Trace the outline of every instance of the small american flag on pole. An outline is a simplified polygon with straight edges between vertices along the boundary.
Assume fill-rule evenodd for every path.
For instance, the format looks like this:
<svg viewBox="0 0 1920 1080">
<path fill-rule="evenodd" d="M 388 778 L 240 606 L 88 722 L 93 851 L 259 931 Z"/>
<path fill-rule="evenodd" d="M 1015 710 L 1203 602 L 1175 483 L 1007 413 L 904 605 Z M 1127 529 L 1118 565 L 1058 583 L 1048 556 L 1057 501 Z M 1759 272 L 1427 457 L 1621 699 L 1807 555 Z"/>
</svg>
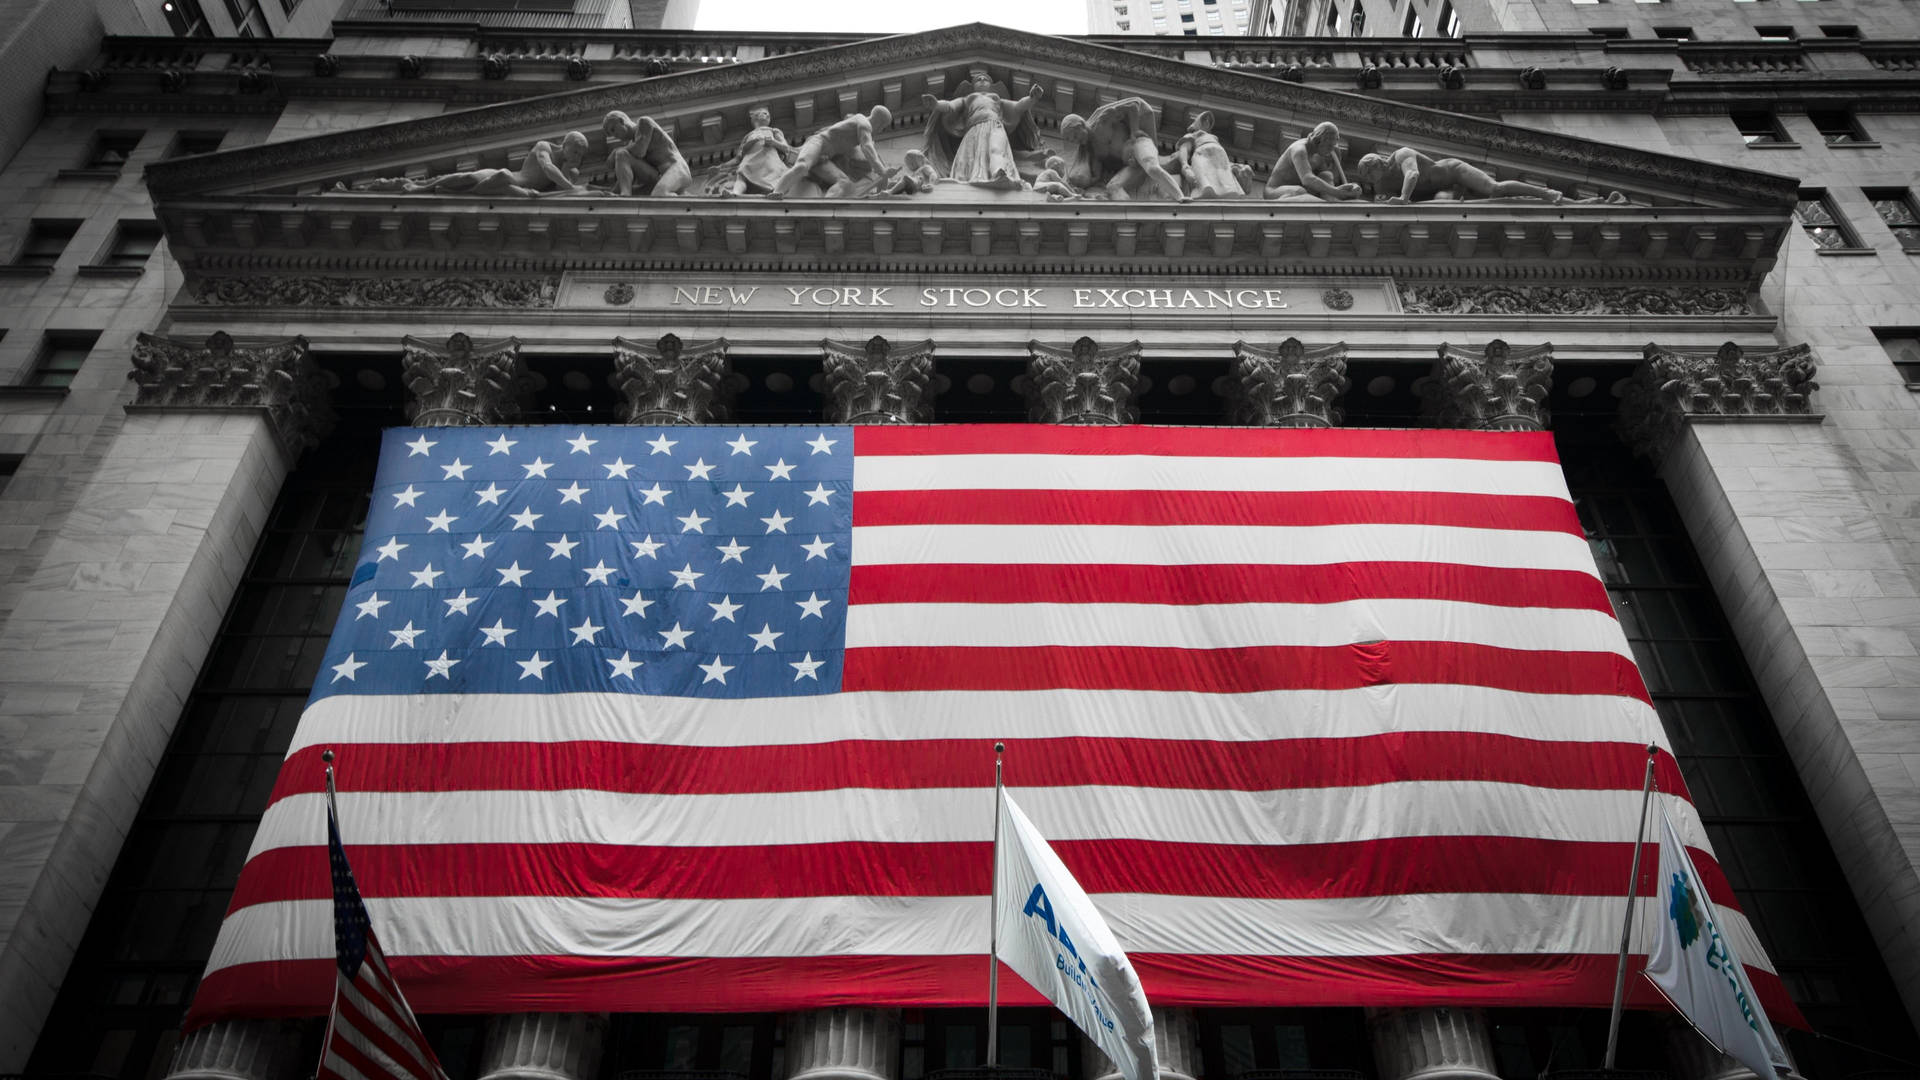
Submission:
<svg viewBox="0 0 1920 1080">
<path fill-rule="evenodd" d="M 421 1030 L 380 949 L 341 842 L 333 788 L 333 769 L 328 765 L 327 817 L 337 959 L 333 1002 L 317 1074 L 318 1080 L 446 1080 L 445 1074 Z"/>
</svg>

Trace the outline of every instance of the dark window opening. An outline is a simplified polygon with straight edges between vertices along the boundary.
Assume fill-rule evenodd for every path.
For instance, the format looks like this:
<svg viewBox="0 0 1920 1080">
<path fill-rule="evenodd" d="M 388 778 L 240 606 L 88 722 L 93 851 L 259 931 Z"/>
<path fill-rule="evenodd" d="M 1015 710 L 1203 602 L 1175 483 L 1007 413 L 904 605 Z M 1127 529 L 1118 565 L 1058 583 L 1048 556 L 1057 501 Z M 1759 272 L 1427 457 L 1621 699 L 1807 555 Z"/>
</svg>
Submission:
<svg viewBox="0 0 1920 1080">
<path fill-rule="evenodd" d="M 1657 27 L 1654 32 L 1656 37 L 1663 40 L 1684 41 L 1690 41 L 1695 39 L 1694 31 L 1689 27 Z"/>
<path fill-rule="evenodd" d="M 70 386 L 100 335 L 95 331 L 48 331 L 45 336 L 32 368 L 24 381 L 24 385 L 36 387 L 64 388 Z"/>
<path fill-rule="evenodd" d="M 1792 41 L 1796 39 L 1796 32 L 1791 26 L 1758 26 L 1754 28 L 1758 36 L 1764 41 Z"/>
<path fill-rule="evenodd" d="M 1849 249 L 1861 246 L 1846 222 L 1838 213 L 1824 191 L 1802 191 L 1794 215 L 1809 237 L 1822 249 Z"/>
<path fill-rule="evenodd" d="M 202 131 L 190 132 L 185 131 L 178 133 L 168 154 L 170 158 L 218 152 L 227 133 L 215 131 Z"/>
<path fill-rule="evenodd" d="M 1807 117 L 1828 145 L 1871 142 L 1851 113 L 1843 110 L 1808 111 Z"/>
<path fill-rule="evenodd" d="M 1873 204 L 1878 214 L 1905 251 L 1920 252 L 1920 215 L 1910 189 L 1867 189 L 1862 192 Z"/>
<path fill-rule="evenodd" d="M 172 33 L 180 37 L 210 37 L 213 33 L 197 0 L 163 0 L 162 10 Z"/>
<path fill-rule="evenodd" d="M 144 267 L 147 261 L 157 248 L 162 238 L 162 231 L 157 222 L 145 221 L 121 221 L 117 227 L 113 239 L 99 265 L 135 268 Z"/>
<path fill-rule="evenodd" d="M 1920 329 L 1891 329 L 1875 328 L 1874 334 L 1893 365 L 1909 385 L 1920 384 Z"/>
<path fill-rule="evenodd" d="M 95 138 L 85 164 L 87 169 L 119 170 L 127 163 L 143 138 L 143 132 L 101 132 Z"/>
<path fill-rule="evenodd" d="M 1780 144 L 1789 141 L 1777 119 L 1771 112 L 1759 111 L 1735 111 L 1729 115 L 1747 145 Z"/>
<path fill-rule="evenodd" d="M 27 237 L 15 255 L 14 264 L 22 266 L 54 266 L 82 223 L 76 220 L 35 220 L 30 225 Z"/>
</svg>

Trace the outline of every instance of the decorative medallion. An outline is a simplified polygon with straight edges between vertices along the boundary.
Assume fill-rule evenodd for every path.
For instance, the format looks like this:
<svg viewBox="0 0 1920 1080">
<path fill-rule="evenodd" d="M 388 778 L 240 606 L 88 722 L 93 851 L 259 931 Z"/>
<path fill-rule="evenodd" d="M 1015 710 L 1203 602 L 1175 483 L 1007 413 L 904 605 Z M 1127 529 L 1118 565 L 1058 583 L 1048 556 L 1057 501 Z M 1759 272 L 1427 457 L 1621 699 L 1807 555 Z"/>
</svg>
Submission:
<svg viewBox="0 0 1920 1080">
<path fill-rule="evenodd" d="M 604 292 L 604 299 L 607 304 L 616 306 L 628 304 L 635 298 L 636 292 L 635 287 L 629 283 L 622 282 L 609 285 Z"/>
<path fill-rule="evenodd" d="M 1323 291 L 1322 296 L 1323 303 L 1329 310 L 1344 311 L 1351 309 L 1354 305 L 1354 297 L 1349 290 L 1342 288 L 1331 288 Z"/>
</svg>

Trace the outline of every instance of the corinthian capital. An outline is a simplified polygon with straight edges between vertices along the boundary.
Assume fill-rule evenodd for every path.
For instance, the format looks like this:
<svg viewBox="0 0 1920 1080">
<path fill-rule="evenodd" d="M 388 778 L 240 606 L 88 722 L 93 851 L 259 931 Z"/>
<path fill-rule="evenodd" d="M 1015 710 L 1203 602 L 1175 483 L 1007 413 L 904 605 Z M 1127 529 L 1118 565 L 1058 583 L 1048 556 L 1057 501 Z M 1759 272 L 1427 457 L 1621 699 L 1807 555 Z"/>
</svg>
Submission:
<svg viewBox="0 0 1920 1080">
<path fill-rule="evenodd" d="M 611 383 L 626 399 L 625 422 L 631 425 L 694 425 L 723 421 L 729 412 L 731 370 L 726 339 L 688 344 L 669 332 L 652 345 L 625 338 L 615 338 L 615 369 Z"/>
<path fill-rule="evenodd" d="M 902 424 L 931 422 L 932 405 L 928 391 L 933 377 L 934 344 L 930 339 L 909 345 L 893 346 L 883 337 L 875 336 L 862 345 L 822 340 L 828 421 L 849 424 Z"/>
<path fill-rule="evenodd" d="M 412 336 L 403 338 L 403 375 L 410 394 L 408 416 L 415 426 L 457 426 L 494 425 L 512 421 L 519 411 L 519 398 L 526 376 L 517 338 L 477 344 L 465 333 L 454 333 L 443 347 Z"/>
<path fill-rule="evenodd" d="M 1546 403 L 1553 371 L 1551 343 L 1516 350 L 1497 338 L 1479 352 L 1450 345 L 1440 345 L 1438 376 L 1427 385 L 1425 408 L 1430 419 L 1442 426 L 1487 430 L 1531 431 L 1544 429 L 1549 418 Z"/>
<path fill-rule="evenodd" d="M 311 362 L 303 336 L 249 346 L 239 345 L 223 330 L 202 342 L 138 333 L 129 377 L 138 387 L 135 406 L 148 408 L 264 410 L 284 445 L 296 452 L 318 442 L 334 423 L 325 378 Z"/>
<path fill-rule="evenodd" d="M 1344 418 L 1338 402 L 1347 389 L 1345 343 L 1310 348 L 1291 336 L 1269 351 L 1242 341 L 1235 344 L 1236 361 L 1232 370 L 1234 389 L 1231 422 L 1243 425 L 1297 428 L 1337 426 Z"/>
<path fill-rule="evenodd" d="M 1620 428 L 1623 436 L 1637 451 L 1658 459 L 1669 449 L 1690 416 L 1738 417 L 1813 416 L 1811 395 L 1819 386 L 1814 380 L 1817 368 L 1809 347 L 1804 344 L 1775 349 L 1748 350 L 1729 340 L 1716 350 L 1671 348 L 1649 343 L 1644 350 L 1644 361 L 1634 374 L 1620 408 Z"/>
<path fill-rule="evenodd" d="M 1141 345 L 1137 340 L 1120 345 L 1101 347 L 1089 337 L 1081 337 L 1066 350 L 1031 340 L 1027 373 L 1030 416 L 1034 421 L 1059 424 L 1118 425 L 1137 423 L 1139 415 L 1135 399 L 1142 390 L 1140 370 Z"/>
</svg>

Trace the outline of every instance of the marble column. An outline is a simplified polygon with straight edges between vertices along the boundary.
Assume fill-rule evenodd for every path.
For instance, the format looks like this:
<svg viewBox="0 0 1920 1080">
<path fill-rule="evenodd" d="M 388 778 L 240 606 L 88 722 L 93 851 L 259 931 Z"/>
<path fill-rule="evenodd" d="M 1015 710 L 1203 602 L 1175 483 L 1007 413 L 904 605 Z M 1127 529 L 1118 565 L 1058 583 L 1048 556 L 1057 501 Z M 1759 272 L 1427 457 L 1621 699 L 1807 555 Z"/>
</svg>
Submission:
<svg viewBox="0 0 1920 1080">
<path fill-rule="evenodd" d="M 164 490 L 139 513 L 173 521 L 169 528 L 152 518 L 168 548 L 189 555 L 184 564 L 152 567 L 145 580 L 166 583 L 166 597 L 113 596 L 125 611 L 149 607 L 147 599 L 162 600 L 165 614 L 143 619 L 151 641 L 132 650 L 140 657 L 121 712 L 177 709 L 210 643 L 208 616 L 226 608 L 288 469 L 303 451 L 320 440 L 333 423 L 324 377 L 310 363 L 304 338 L 243 346 L 221 331 L 203 341 L 139 334 L 129 376 L 138 389 L 125 427 L 111 448 L 101 476 L 120 458 L 120 474 Z M 168 1073 L 175 1080 L 293 1080 L 305 1066 L 298 1059 L 302 1021 L 238 1020 L 210 1023 L 182 1038 Z M 76 512 L 96 498 L 102 506 L 125 507 L 123 484 L 97 483 L 89 488 Z M 164 732 L 143 738 L 123 717 L 107 739 L 164 746 Z M 179 470 L 179 480 L 138 474 L 145 469 Z M 122 775 L 115 781 L 143 791 L 145 779 Z M 51 671 L 54 657 L 22 657 Z M 115 760 L 138 759 L 123 748 L 106 755 Z M 139 537 L 128 537 L 127 552 L 142 550 Z M 184 515 L 184 507 L 215 508 Z M 124 624 L 121 633 L 133 637 L 134 627 Z"/>
<path fill-rule="evenodd" d="M 932 422 L 933 412 L 930 388 L 933 382 L 934 345 L 931 339 L 908 345 L 894 345 L 878 335 L 861 345 L 822 340 L 826 402 L 829 422 L 847 424 L 907 424 Z"/>
<path fill-rule="evenodd" d="M 410 336 L 403 338 L 403 376 L 410 393 L 407 409 L 411 424 L 426 427 L 497 425 L 511 421 L 519 411 L 519 401 L 528 380 L 516 338 L 477 344 L 465 333 L 454 333 L 443 346 Z"/>
<path fill-rule="evenodd" d="M 1229 377 L 1233 386 L 1230 420 L 1236 425 L 1296 428 L 1320 428 L 1340 425 L 1344 417 L 1339 402 L 1349 385 L 1344 343 L 1309 348 L 1296 338 L 1288 338 L 1271 350 L 1238 341 L 1234 347 L 1236 359 Z"/>
<path fill-rule="evenodd" d="M 175 1051 L 167 1080 L 291 1080 L 307 1072 L 299 1058 L 302 1022 L 291 1020 L 266 1020 L 216 1021 L 183 1036 Z"/>
<path fill-rule="evenodd" d="M 1485 1012 L 1479 1009 L 1425 1008 L 1368 1009 L 1367 1022 L 1380 1080 L 1496 1080 L 1490 1027 Z"/>
<path fill-rule="evenodd" d="M 1531 431 L 1544 430 L 1549 419 L 1546 402 L 1552 379 L 1552 347 L 1549 343 L 1517 350 L 1497 338 L 1478 351 L 1450 345 L 1440 345 L 1438 369 L 1426 385 L 1423 406 L 1428 418 L 1439 426 L 1487 430 Z"/>
<path fill-rule="evenodd" d="M 871 1007 L 838 1007 L 790 1014 L 785 1017 L 787 1074 L 790 1080 L 893 1080 L 900 1052 L 901 1013 L 899 1009 Z"/>
<path fill-rule="evenodd" d="M 1139 412 L 1136 399 L 1143 389 L 1140 367 L 1141 346 L 1138 340 L 1104 348 L 1088 337 L 1081 337 L 1066 350 L 1031 340 L 1026 392 L 1031 420 L 1044 423 L 1094 425 L 1121 425 L 1138 423 Z"/>
<path fill-rule="evenodd" d="M 586 1080 L 597 1075 L 609 1020 L 606 1013 L 512 1013 L 489 1018 L 481 1059 L 480 1080 Z"/>
<path fill-rule="evenodd" d="M 730 413 L 733 378 L 726 338 L 688 344 L 669 332 L 652 345 L 625 338 L 615 338 L 615 371 L 610 381 L 625 399 L 624 420 L 629 425 L 692 425 L 724 421 Z"/>
<path fill-rule="evenodd" d="M 1157 1063 L 1157 1076 L 1163 1080 L 1194 1080 L 1201 1072 L 1197 1017 L 1194 1008 L 1165 1007 L 1154 1010 L 1154 1028 Z M 1081 1035 L 1082 1075 L 1089 1080 L 1119 1080 L 1119 1073 L 1110 1058 L 1089 1039 Z"/>
</svg>

